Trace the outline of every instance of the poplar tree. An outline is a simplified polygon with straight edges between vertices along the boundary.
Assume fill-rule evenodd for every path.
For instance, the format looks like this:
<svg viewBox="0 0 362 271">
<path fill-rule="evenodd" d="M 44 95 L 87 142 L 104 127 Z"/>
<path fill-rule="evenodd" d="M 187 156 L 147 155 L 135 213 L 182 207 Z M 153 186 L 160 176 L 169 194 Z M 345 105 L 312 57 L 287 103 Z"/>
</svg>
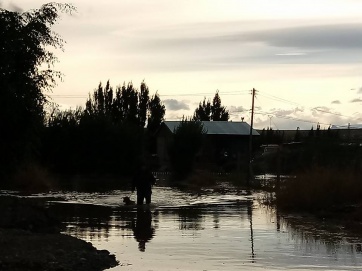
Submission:
<svg viewBox="0 0 362 271">
<path fill-rule="evenodd" d="M 213 99 L 212 105 L 211 108 L 211 119 L 214 121 L 228 121 L 229 117 L 229 114 L 227 110 L 226 111 L 226 107 L 221 105 L 221 99 L 219 95 L 218 91 L 217 91 Z"/>
<path fill-rule="evenodd" d="M 164 105 L 161 101 L 159 96 L 156 91 L 156 94 L 151 97 L 149 104 L 149 112 L 147 124 L 147 128 L 150 134 L 154 134 L 160 126 L 162 122 L 163 121 L 164 121 L 165 112 L 166 110 Z"/>
<path fill-rule="evenodd" d="M 228 121 L 229 119 L 229 113 L 226 109 L 226 107 L 221 105 L 221 99 L 219 95 L 218 90 L 213 98 L 212 105 L 210 101 L 206 101 L 206 96 L 203 101 L 204 102 L 200 102 L 198 107 L 195 111 L 193 116 L 193 120 L 200 121 Z"/>
<path fill-rule="evenodd" d="M 56 84 L 56 79 L 61 77 L 61 73 L 52 69 L 57 59 L 51 49 L 56 48 L 63 49 L 64 42 L 59 35 L 53 32 L 52 28 L 62 12 L 70 13 L 76 9 L 72 6 L 67 4 L 48 3 L 37 9 L 22 13 L 10 11 L 0 8 L 0 121 L 1 125 L 0 142 L 1 157 L 0 162 L 0 174 L 10 169 L 14 169 L 21 164 L 33 161 L 37 155 L 40 144 L 40 135 L 45 119 L 44 105 L 48 102 L 45 92 L 51 90 Z"/>
</svg>

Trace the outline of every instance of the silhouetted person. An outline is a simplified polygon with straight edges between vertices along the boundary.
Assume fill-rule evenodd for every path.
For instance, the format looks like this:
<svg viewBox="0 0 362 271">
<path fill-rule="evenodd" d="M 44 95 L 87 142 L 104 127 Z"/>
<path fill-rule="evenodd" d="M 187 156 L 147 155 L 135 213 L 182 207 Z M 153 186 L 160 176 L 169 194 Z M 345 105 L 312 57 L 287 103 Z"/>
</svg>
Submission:
<svg viewBox="0 0 362 271">
<path fill-rule="evenodd" d="M 139 244 L 138 247 L 141 252 L 145 252 L 146 243 L 153 238 L 155 231 L 155 230 L 152 226 L 152 215 L 150 210 L 146 210 L 138 209 L 137 212 L 137 217 L 135 221 L 133 221 L 132 225 L 132 229 L 134 234 L 134 238 L 136 239 Z"/>
<path fill-rule="evenodd" d="M 152 187 L 155 183 L 156 179 L 148 169 L 146 166 L 142 166 L 140 169 L 135 175 L 132 181 L 132 191 L 133 193 L 136 188 L 137 190 L 137 205 L 142 205 L 144 200 L 145 198 L 146 200 L 146 204 L 150 204 L 151 202 Z"/>
</svg>

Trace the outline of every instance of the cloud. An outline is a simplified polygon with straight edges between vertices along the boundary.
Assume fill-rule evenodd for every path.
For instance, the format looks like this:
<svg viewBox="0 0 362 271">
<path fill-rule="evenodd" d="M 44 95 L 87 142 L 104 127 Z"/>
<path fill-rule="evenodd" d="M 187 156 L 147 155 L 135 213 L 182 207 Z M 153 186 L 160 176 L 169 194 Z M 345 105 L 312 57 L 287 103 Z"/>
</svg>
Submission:
<svg viewBox="0 0 362 271">
<path fill-rule="evenodd" d="M 312 116 L 319 118 L 330 119 L 334 119 L 332 118 L 337 117 L 339 118 L 343 116 L 341 113 L 337 112 L 336 112 L 331 108 L 324 106 L 319 106 L 311 109 L 312 111 Z"/>
<path fill-rule="evenodd" d="M 332 109 L 328 107 L 324 106 L 319 106 L 312 108 L 312 111 L 316 111 L 326 113 L 331 113 L 332 111 Z"/>
<path fill-rule="evenodd" d="M 362 88 L 361 86 L 358 90 L 358 94 L 362 94 Z"/>
<path fill-rule="evenodd" d="M 164 62 L 157 61 L 156 66 L 162 69 L 175 70 L 190 69 L 190 59 L 193 63 L 191 69 L 198 70 L 207 70 L 218 69 L 227 65 L 228 69 L 234 68 L 238 65 L 245 65 L 249 63 L 289 63 L 293 64 L 314 63 L 357 63 L 361 61 L 355 56 L 362 54 L 362 24 L 340 24 L 285 27 L 264 24 L 262 30 L 251 30 L 245 27 L 244 22 L 235 22 L 236 26 L 231 29 L 227 29 L 223 34 L 215 23 L 210 24 L 215 30 L 204 31 L 206 27 L 204 23 L 200 25 L 195 24 L 193 29 L 188 25 L 180 25 L 161 30 L 153 29 L 147 34 L 138 32 L 136 40 L 140 38 L 140 42 L 133 41 L 129 45 L 147 54 L 162 53 L 163 57 L 169 59 Z M 335 51 L 344 51 L 339 54 Z M 142 46 L 147 43 L 147 47 Z"/>
<path fill-rule="evenodd" d="M 332 104 L 341 104 L 341 101 L 339 100 L 335 100 L 330 103 Z"/>
<path fill-rule="evenodd" d="M 189 110 L 190 108 L 186 101 L 179 101 L 175 99 L 165 99 L 167 100 L 163 100 L 163 102 L 168 110 L 176 111 L 181 110 Z"/>
<path fill-rule="evenodd" d="M 172 120 L 176 121 L 180 121 L 184 118 L 186 117 L 186 118 L 190 117 L 189 115 L 185 114 L 171 113 L 173 112 L 166 111 L 166 114 L 165 119 L 169 121 L 173 121 Z"/>
<path fill-rule="evenodd" d="M 13 11 L 21 13 L 23 12 L 23 9 L 16 5 L 17 4 L 11 3 L 9 4 L 9 8 L 12 12 Z"/>
<path fill-rule="evenodd" d="M 360 98 L 356 98 L 350 101 L 352 103 L 358 103 L 362 102 L 362 99 Z"/>
<path fill-rule="evenodd" d="M 248 111 L 242 106 L 228 106 L 227 109 L 229 112 L 230 113 L 242 113 L 246 111 Z"/>
<path fill-rule="evenodd" d="M 277 109 L 275 108 L 271 109 L 270 113 L 277 116 L 288 116 L 293 114 L 297 114 L 299 112 L 304 112 L 304 109 L 302 108 L 297 107 L 293 109 Z"/>
<path fill-rule="evenodd" d="M 360 49 L 362 46 L 362 23 L 357 23 L 353 24 L 338 24 L 326 25 L 298 26 L 286 28 L 269 29 L 266 25 L 264 30 L 248 31 L 234 31 L 226 35 L 208 33 L 208 35 L 196 35 L 199 29 L 190 30 L 182 37 L 172 35 L 172 30 L 170 29 L 170 36 L 165 33 L 155 41 L 156 46 L 163 45 L 167 47 L 188 47 L 192 48 L 197 47 L 207 47 L 211 45 L 224 44 L 228 43 L 231 44 L 262 43 L 267 44 L 274 47 L 291 48 L 318 49 L 332 48 L 339 49 Z M 276 54 L 287 56 L 298 56 L 305 55 L 307 52 L 299 51 L 285 52 L 278 53 Z M 239 29 L 242 29 L 242 22 Z"/>
<path fill-rule="evenodd" d="M 260 31 L 237 35 L 232 38 L 242 41 L 249 41 L 264 42 L 270 45 L 278 47 L 303 48 L 308 49 L 334 48 L 337 49 L 359 49 L 362 45 L 362 24 L 337 24 L 333 25 L 319 25 L 298 27 L 284 28 L 274 30 Z"/>
</svg>

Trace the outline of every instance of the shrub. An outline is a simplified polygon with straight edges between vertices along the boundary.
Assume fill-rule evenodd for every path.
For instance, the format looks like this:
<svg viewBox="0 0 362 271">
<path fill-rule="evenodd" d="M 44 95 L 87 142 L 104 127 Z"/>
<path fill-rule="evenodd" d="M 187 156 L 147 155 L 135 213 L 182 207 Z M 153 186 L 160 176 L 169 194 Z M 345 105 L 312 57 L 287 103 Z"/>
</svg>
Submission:
<svg viewBox="0 0 362 271">
<path fill-rule="evenodd" d="M 360 201 L 362 194 L 361 181 L 359 175 L 354 171 L 347 169 L 339 169 L 323 167 L 314 167 L 307 171 L 302 172 L 298 174 L 295 179 L 290 179 L 282 184 L 281 188 L 276 194 L 276 202 L 279 207 L 286 209 L 306 210 L 309 211 L 325 210 L 348 204 L 353 204 Z"/>
</svg>

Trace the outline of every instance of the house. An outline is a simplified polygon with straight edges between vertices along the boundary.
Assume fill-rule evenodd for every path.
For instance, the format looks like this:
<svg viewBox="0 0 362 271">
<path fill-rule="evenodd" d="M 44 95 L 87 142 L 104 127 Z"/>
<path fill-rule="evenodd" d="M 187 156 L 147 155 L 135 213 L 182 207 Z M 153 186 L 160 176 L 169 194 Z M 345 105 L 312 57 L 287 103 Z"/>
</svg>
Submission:
<svg viewBox="0 0 362 271">
<path fill-rule="evenodd" d="M 250 133 L 250 125 L 245 122 L 210 121 L 201 121 L 206 131 L 206 139 L 198 156 L 198 165 L 204 167 L 212 167 L 216 165 L 223 167 L 228 164 L 235 166 L 248 157 L 248 152 Z M 164 121 L 156 134 L 157 146 L 157 153 L 161 167 L 166 169 L 170 163 L 168 148 L 172 142 L 173 138 L 172 135 L 177 127 L 180 125 L 181 121 Z M 259 136 L 259 133 L 253 129 L 252 132 L 252 137 Z"/>
</svg>

